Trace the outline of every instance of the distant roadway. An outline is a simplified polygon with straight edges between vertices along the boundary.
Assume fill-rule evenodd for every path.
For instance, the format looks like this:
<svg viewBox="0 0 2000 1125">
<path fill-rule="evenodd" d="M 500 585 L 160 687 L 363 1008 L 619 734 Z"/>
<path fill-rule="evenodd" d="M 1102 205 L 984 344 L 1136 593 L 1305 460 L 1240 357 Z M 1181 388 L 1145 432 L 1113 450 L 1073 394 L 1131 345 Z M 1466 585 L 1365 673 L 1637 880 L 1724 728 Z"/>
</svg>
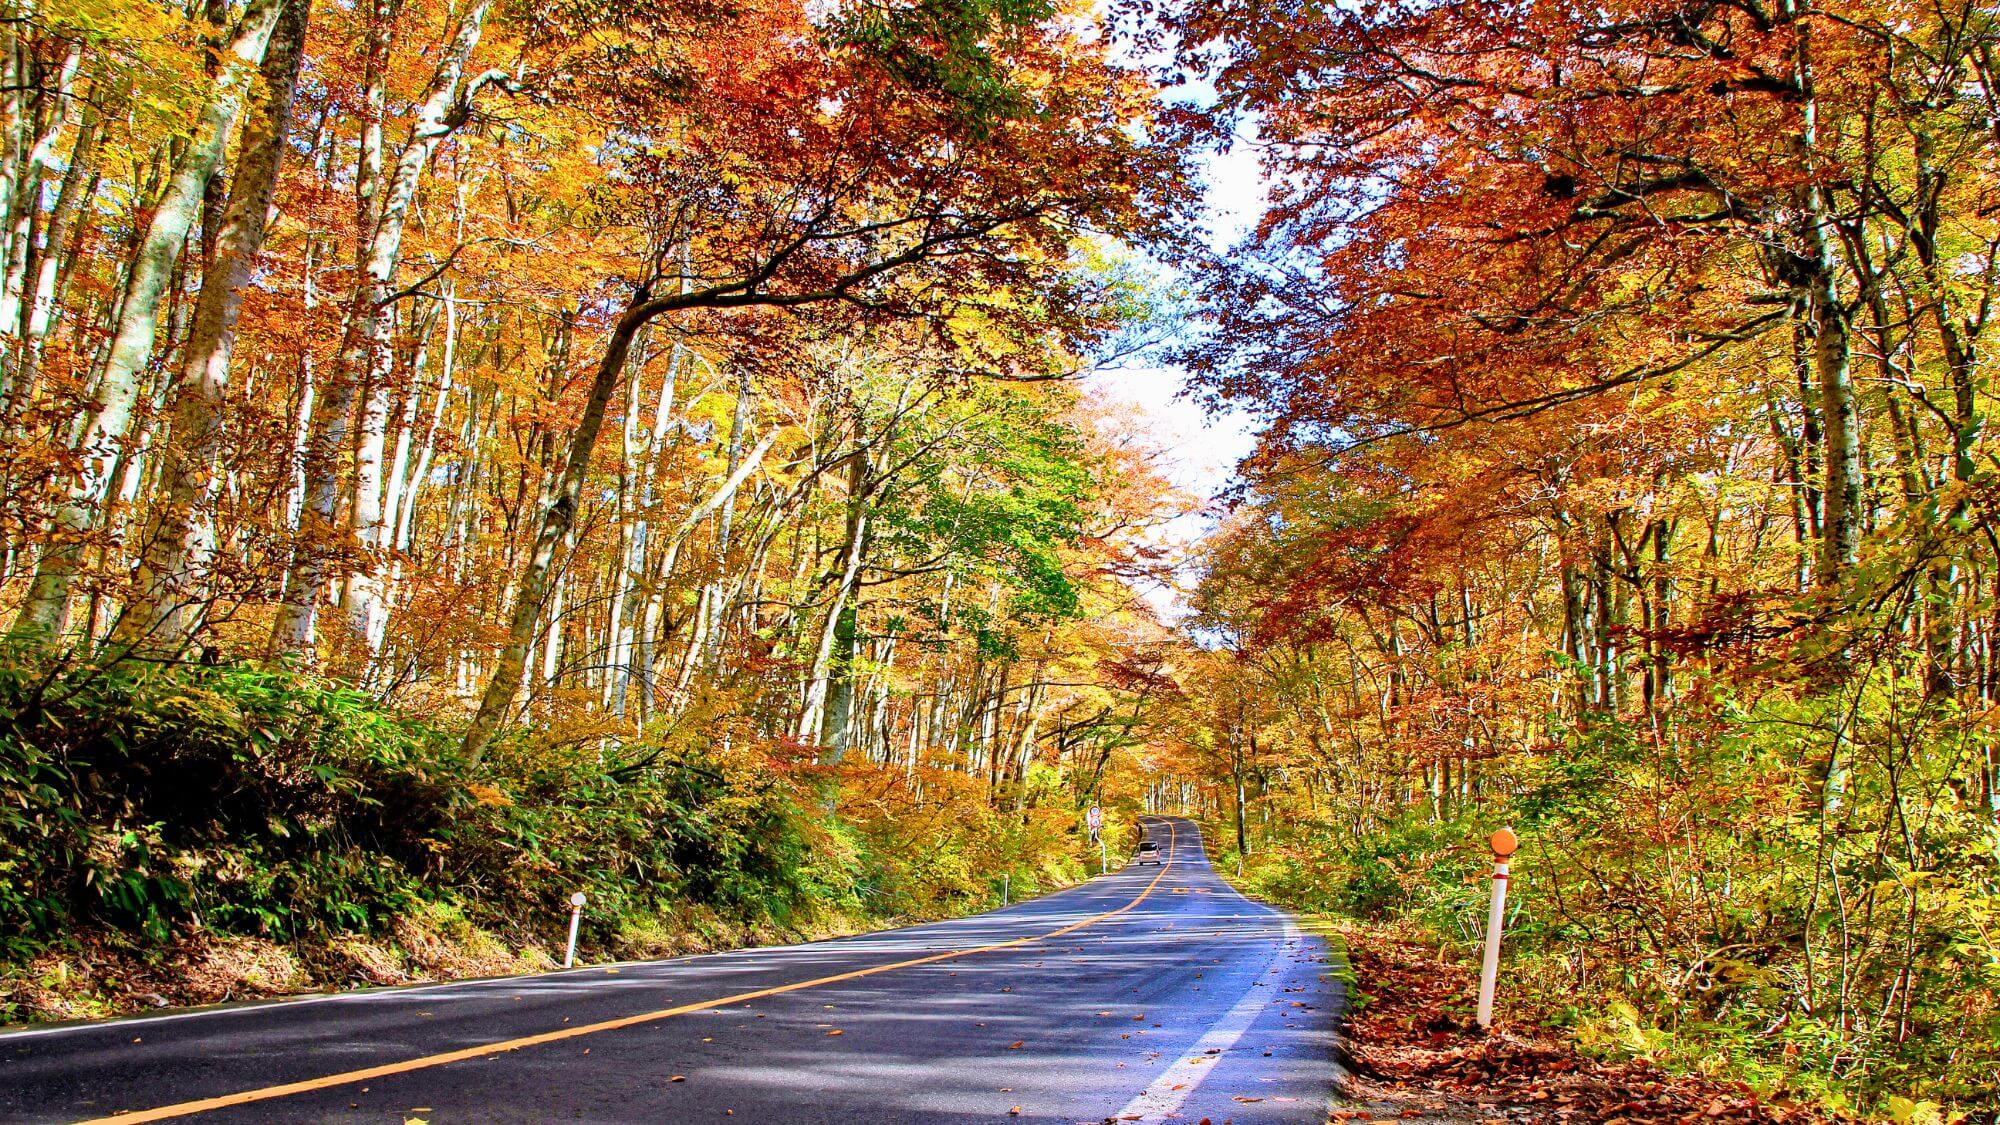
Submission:
<svg viewBox="0 0 2000 1125">
<path fill-rule="evenodd" d="M 358 992 L 0 1034 L 0 1121 L 458 1122 L 865 1123 L 974 1121 L 1324 1123 L 1333 1094 L 1332 1022 L 1342 998 L 1324 946 L 1280 912 L 1238 896 L 1211 870 L 1192 822 L 1148 817 L 1144 829 L 1168 862 L 1128 867 L 1071 889 L 970 918 L 837 940 L 473 982 Z"/>
</svg>

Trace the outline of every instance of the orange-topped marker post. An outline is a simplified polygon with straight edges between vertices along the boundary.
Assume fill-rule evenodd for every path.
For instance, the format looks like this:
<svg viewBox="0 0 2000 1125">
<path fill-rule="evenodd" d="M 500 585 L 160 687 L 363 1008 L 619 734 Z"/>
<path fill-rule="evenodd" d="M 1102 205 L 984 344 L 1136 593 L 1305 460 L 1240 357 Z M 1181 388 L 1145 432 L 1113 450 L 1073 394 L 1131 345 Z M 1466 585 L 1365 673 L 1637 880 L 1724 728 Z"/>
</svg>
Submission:
<svg viewBox="0 0 2000 1125">
<path fill-rule="evenodd" d="M 1476 1016 L 1478 1025 L 1483 1029 L 1490 1028 L 1497 977 L 1501 933 L 1511 857 L 1519 848 L 1518 838 L 1510 828 L 1503 827 L 1488 837 L 1494 860 L 1490 905 Z"/>
</svg>

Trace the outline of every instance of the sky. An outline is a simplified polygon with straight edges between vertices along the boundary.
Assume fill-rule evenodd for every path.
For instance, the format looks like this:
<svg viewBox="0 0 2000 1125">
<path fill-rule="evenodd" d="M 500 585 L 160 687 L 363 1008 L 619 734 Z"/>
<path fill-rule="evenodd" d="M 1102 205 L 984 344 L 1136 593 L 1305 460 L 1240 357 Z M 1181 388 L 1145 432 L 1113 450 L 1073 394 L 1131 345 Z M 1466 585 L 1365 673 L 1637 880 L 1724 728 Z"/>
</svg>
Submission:
<svg viewBox="0 0 2000 1125">
<path fill-rule="evenodd" d="M 1089 393 L 1137 412 L 1163 453 L 1163 466 L 1174 484 L 1195 498 L 1198 506 L 1162 530 L 1161 541 L 1179 555 L 1214 527 L 1216 508 L 1211 502 L 1233 483 L 1237 464 L 1252 450 L 1255 429 L 1253 419 L 1234 411 L 1209 412 L 1186 394 L 1187 373 L 1172 364 L 1151 363 L 1144 357 L 1094 374 L 1087 379 Z M 1251 145 L 1240 143 L 1208 157 L 1202 165 L 1204 207 L 1209 245 L 1222 251 L 1240 241 L 1263 213 L 1266 189 Z M 1186 608 L 1178 588 L 1147 591 L 1148 600 L 1170 620 L 1186 615 Z"/>
</svg>

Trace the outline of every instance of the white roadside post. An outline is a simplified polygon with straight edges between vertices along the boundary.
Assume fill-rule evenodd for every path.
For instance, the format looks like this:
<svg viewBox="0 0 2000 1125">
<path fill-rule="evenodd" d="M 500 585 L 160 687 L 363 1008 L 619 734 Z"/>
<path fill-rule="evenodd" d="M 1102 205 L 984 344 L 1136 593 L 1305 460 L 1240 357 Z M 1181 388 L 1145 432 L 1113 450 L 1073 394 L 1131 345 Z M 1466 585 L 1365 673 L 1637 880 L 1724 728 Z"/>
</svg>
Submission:
<svg viewBox="0 0 2000 1125">
<path fill-rule="evenodd" d="M 1100 844 L 1100 876 L 1108 870 L 1108 847 L 1101 833 L 1102 823 L 1102 811 L 1098 805 L 1093 804 L 1087 811 L 1087 824 L 1092 838 Z"/>
<path fill-rule="evenodd" d="M 569 922 L 567 946 L 563 964 L 564 969 L 573 966 L 578 937 L 581 914 L 587 900 L 583 891 L 574 892 L 570 899 L 572 910 Z"/>
<path fill-rule="evenodd" d="M 1010 900 L 1010 887 L 1011 873 L 1003 873 L 1003 886 L 1002 905 L 1007 906 Z"/>
<path fill-rule="evenodd" d="M 1518 839 L 1511 829 L 1503 827 L 1491 835 L 1489 841 L 1494 857 L 1491 897 L 1477 1007 L 1476 1020 L 1481 1029 L 1490 1029 L 1497 979 L 1500 944 L 1511 857 L 1518 849 Z"/>
</svg>

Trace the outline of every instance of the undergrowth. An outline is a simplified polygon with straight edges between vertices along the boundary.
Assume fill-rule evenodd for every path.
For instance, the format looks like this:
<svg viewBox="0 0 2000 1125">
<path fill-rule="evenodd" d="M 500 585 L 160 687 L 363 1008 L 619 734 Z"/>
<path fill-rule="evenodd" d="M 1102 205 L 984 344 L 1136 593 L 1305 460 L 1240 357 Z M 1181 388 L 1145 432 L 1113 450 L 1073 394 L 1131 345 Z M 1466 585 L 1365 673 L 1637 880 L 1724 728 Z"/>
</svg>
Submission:
<svg viewBox="0 0 2000 1125">
<path fill-rule="evenodd" d="M 463 971 L 507 971 L 547 964 L 547 948 L 561 940 L 571 892 L 587 894 L 582 943 L 589 956 L 639 956 L 961 912 L 995 904 L 1003 871 L 1018 897 L 1083 875 L 1070 815 L 1034 809 L 1004 814 L 968 788 L 940 777 L 919 799 L 819 776 L 755 747 L 552 745 L 517 731 L 474 769 L 459 757 L 454 729 L 387 709 L 367 693 L 295 669 L 255 665 L 59 665 L 0 657 L 0 1022 L 51 1014 L 21 997 L 48 994 L 52 964 L 66 973 L 75 953 L 120 960 L 124 976 L 160 975 L 161 962 L 208 955 L 238 939 L 299 954 L 273 991 L 340 976 L 313 968 L 335 950 L 344 966 L 388 957 L 406 971 L 450 974 L 449 956 L 421 951 L 441 942 L 475 950 Z"/>
</svg>

